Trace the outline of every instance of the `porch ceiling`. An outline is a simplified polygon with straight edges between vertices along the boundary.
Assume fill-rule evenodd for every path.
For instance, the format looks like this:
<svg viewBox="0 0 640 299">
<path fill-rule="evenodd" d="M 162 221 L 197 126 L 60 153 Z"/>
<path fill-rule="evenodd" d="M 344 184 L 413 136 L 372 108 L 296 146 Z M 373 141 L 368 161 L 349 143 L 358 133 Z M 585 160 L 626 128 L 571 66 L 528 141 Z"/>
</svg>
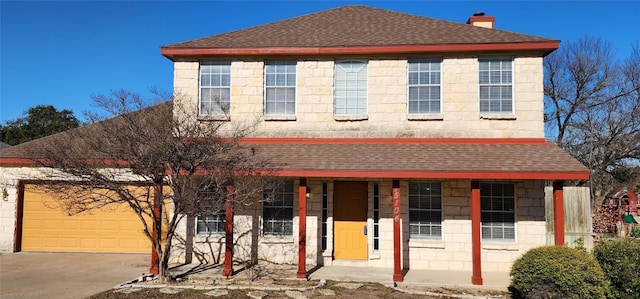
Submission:
<svg viewBox="0 0 640 299">
<path fill-rule="evenodd" d="M 418 139 L 392 139 L 381 142 L 368 142 L 356 139 L 347 139 L 343 141 L 327 140 L 327 142 L 291 139 L 268 142 L 245 142 L 260 153 L 266 155 L 276 164 L 280 176 L 323 177 L 397 178 L 409 178 L 442 179 L 452 178 L 465 179 L 539 179 L 562 180 L 585 180 L 589 178 L 589 170 L 554 143 L 532 140 L 505 142 L 490 139 L 484 140 L 451 140 L 422 142 Z"/>
</svg>

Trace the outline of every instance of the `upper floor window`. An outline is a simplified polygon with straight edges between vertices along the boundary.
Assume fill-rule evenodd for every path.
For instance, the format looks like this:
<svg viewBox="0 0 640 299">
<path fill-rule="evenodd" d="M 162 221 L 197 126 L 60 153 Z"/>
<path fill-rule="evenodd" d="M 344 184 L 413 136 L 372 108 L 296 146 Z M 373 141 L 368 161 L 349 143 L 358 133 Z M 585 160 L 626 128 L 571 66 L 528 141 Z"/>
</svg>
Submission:
<svg viewBox="0 0 640 299">
<path fill-rule="evenodd" d="M 441 113 L 441 59 L 412 59 L 408 61 L 408 113 L 411 114 Z"/>
<path fill-rule="evenodd" d="M 206 61 L 200 63 L 200 93 L 199 114 L 205 116 L 224 116 L 229 115 L 230 106 L 231 64 L 229 61 Z"/>
<path fill-rule="evenodd" d="M 363 115 L 367 114 L 367 61 L 362 61 L 351 60 L 347 61 L 337 61 L 335 65 L 334 100 L 334 114 L 339 115 Z"/>
<path fill-rule="evenodd" d="M 480 113 L 513 113 L 513 58 L 479 58 L 479 89 Z"/>
<path fill-rule="evenodd" d="M 482 239 L 485 241 L 515 241 L 515 186 L 511 183 L 480 183 L 481 209 L 481 223 Z"/>
<path fill-rule="evenodd" d="M 276 189 L 269 193 L 265 193 L 263 205 L 263 231 L 264 235 L 293 235 L 293 213 L 294 191 L 293 180 L 288 180 L 281 183 Z"/>
<path fill-rule="evenodd" d="M 409 229 L 411 238 L 442 240 L 442 190 L 440 182 L 409 182 L 408 203 L 409 201 Z"/>
<path fill-rule="evenodd" d="M 265 61 L 265 114 L 295 114 L 296 72 L 296 61 Z"/>
<path fill-rule="evenodd" d="M 220 234 L 225 233 L 226 221 L 225 207 L 227 194 L 226 190 L 226 186 L 221 186 L 210 180 L 205 180 L 200 185 L 197 194 L 197 198 L 195 207 L 199 213 L 196 217 L 196 234 Z"/>
</svg>

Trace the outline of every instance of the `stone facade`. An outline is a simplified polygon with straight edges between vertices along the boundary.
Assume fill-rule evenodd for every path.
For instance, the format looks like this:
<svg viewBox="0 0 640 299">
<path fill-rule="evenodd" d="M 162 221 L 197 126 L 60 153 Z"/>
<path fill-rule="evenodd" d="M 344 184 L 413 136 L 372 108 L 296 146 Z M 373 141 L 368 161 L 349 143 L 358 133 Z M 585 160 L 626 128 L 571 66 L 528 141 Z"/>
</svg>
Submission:
<svg viewBox="0 0 640 299">
<path fill-rule="evenodd" d="M 479 112 L 479 55 L 441 55 L 441 114 L 409 114 L 407 106 L 408 88 L 408 57 L 367 57 L 367 115 L 345 116 L 334 114 L 334 76 L 335 62 L 340 58 L 296 58 L 296 113 L 292 115 L 264 115 L 264 59 L 231 59 L 230 113 L 223 118 L 227 130 L 247 126 L 255 126 L 253 137 L 357 138 L 364 137 L 398 138 L 407 137 L 436 138 L 544 138 L 542 88 L 543 73 L 541 56 L 513 55 L 513 114 L 485 114 Z M 402 198 L 401 247 L 403 268 L 441 270 L 471 271 L 473 267 L 471 241 L 470 180 L 444 180 L 442 199 L 443 230 L 442 239 L 438 241 L 411 239 L 409 233 L 408 180 L 400 181 Z M 373 185 L 378 184 L 380 193 L 379 248 L 374 249 L 374 234 L 367 235 L 368 250 L 366 261 L 351 262 L 333 259 L 333 178 L 308 180 L 312 192 L 307 204 L 307 222 L 306 263 L 311 266 L 332 264 L 374 267 L 393 267 L 394 257 L 391 200 L 392 181 L 388 179 L 367 178 L 369 192 L 367 228 L 373 232 Z M 485 271 L 507 272 L 513 261 L 530 247 L 545 245 L 544 182 L 536 180 L 514 181 L 516 190 L 516 237 L 513 243 L 482 242 L 482 266 Z M 234 222 L 234 243 L 238 245 L 234 257 L 237 264 L 258 260 L 297 264 L 298 226 L 298 203 L 295 199 L 294 214 L 294 231 L 291 236 L 277 237 L 261 235 L 261 208 L 259 204 L 236 211 Z M 185 110 L 173 111 L 177 118 L 181 112 L 198 115 L 199 61 L 180 60 L 175 62 L 175 102 Z M 195 235 L 192 245 L 194 257 L 219 262 L 224 252 L 224 236 L 207 236 Z M 326 249 L 322 248 L 322 181 L 327 182 L 328 192 Z M 193 229 L 195 219 L 187 219 L 182 225 L 182 232 L 186 237 Z M 200 117 L 201 124 L 206 125 L 210 118 Z"/>
<path fill-rule="evenodd" d="M 352 118 L 337 116 L 333 113 L 334 59 L 297 59 L 296 114 L 289 116 L 265 116 L 263 112 L 264 100 L 264 60 L 231 60 L 231 106 L 227 124 L 229 129 L 250 125 L 257 126 L 253 136 L 268 137 L 419 137 L 442 138 L 544 138 L 543 118 L 542 57 L 513 56 L 514 114 L 504 115 L 479 114 L 478 77 L 478 56 L 444 56 L 442 60 L 442 113 L 435 115 L 407 115 L 407 57 L 377 58 L 368 58 L 368 113 L 364 117 Z M 185 107 L 185 113 L 197 113 L 199 61 L 176 61 L 174 75 L 176 102 Z"/>
<path fill-rule="evenodd" d="M 470 180 L 447 180 L 441 181 L 443 189 L 442 197 L 443 231 L 441 241 L 411 239 L 409 234 L 408 181 L 404 180 L 400 182 L 402 198 L 401 225 L 402 229 L 401 240 L 403 268 L 412 269 L 472 271 L 470 196 Z M 362 267 L 393 267 L 393 225 L 391 205 L 392 180 L 368 179 L 369 196 L 367 225 L 369 232 L 373 232 L 374 217 L 373 210 L 373 185 L 378 183 L 380 196 L 379 241 L 379 248 L 374 250 L 373 233 L 368 234 L 367 259 L 363 261 L 334 260 L 332 256 L 333 246 L 333 179 L 323 180 L 309 180 L 308 184 L 312 191 L 307 202 L 307 238 L 306 263 L 311 268 L 318 265 L 346 265 Z M 546 244 L 544 181 L 530 180 L 514 182 L 516 193 L 516 237 L 514 242 L 482 242 L 482 270 L 490 272 L 508 272 L 513 261 L 529 249 Z M 261 231 L 261 213 L 259 202 L 250 207 L 236 210 L 234 220 L 234 264 L 245 265 L 252 261 L 266 261 L 276 263 L 297 264 L 298 230 L 298 203 L 294 200 L 294 225 L 293 234 L 289 236 L 262 236 Z M 194 262 L 221 263 L 224 258 L 225 244 L 223 234 L 200 235 L 195 234 L 192 245 Z M 327 248 L 322 250 L 322 181 L 327 182 Z M 179 232 L 185 240 L 189 232 L 193 233 L 195 218 L 185 219 L 179 227 Z M 190 251 L 177 250 L 179 260 L 183 262 Z M 297 199 L 297 180 L 294 190 Z"/>
</svg>

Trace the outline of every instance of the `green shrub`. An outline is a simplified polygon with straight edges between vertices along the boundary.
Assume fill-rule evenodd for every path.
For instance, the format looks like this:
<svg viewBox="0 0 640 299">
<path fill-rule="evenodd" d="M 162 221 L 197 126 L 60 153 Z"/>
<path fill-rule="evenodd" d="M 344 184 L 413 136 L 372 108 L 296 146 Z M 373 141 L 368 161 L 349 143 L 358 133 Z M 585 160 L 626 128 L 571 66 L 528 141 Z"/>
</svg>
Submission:
<svg viewBox="0 0 640 299">
<path fill-rule="evenodd" d="M 621 238 L 612 240 L 603 240 L 596 245 L 593 250 L 593 254 L 598 261 L 606 277 L 609 282 L 611 291 L 610 298 L 638 298 L 640 295 L 640 240 L 636 240 L 628 238 Z"/>
<path fill-rule="evenodd" d="M 529 250 L 513 264 L 510 274 L 512 279 L 509 290 L 513 299 L 530 298 L 573 298 L 578 299 L 605 298 L 608 292 L 608 286 L 602 270 L 593 256 L 583 250 L 557 246 L 545 246 Z"/>
<path fill-rule="evenodd" d="M 636 238 L 640 238 L 640 226 L 636 225 L 632 227 L 631 226 L 631 231 L 630 236 Z"/>
</svg>

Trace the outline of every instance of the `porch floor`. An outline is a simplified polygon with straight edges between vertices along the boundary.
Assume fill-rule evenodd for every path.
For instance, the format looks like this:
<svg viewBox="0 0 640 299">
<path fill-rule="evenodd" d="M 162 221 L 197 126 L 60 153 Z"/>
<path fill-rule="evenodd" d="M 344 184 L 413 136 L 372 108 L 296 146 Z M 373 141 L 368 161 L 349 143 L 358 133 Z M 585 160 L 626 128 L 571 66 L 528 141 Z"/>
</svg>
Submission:
<svg viewBox="0 0 640 299">
<path fill-rule="evenodd" d="M 471 283 L 472 271 L 436 271 L 411 269 L 404 271 L 404 281 L 397 283 L 398 287 L 412 288 L 418 287 L 474 288 L 507 291 L 510 280 L 508 273 L 496 272 L 482 272 L 483 285 L 479 286 Z M 318 281 L 323 279 L 328 280 L 347 282 L 373 282 L 388 285 L 393 285 L 393 269 L 386 268 L 343 266 L 320 266 L 315 268 L 311 266 L 307 268 L 309 280 Z M 297 265 L 276 265 L 272 264 L 264 267 L 258 266 L 252 270 L 236 268 L 230 280 L 245 280 L 250 276 L 256 275 L 265 278 L 289 279 L 296 280 Z M 222 274 L 222 265 L 218 264 L 206 265 L 188 264 L 175 267 L 170 270 L 173 276 L 182 277 L 188 276 L 190 280 L 212 281 L 222 282 L 226 280 Z"/>
<path fill-rule="evenodd" d="M 482 272 L 483 284 L 480 286 L 471 284 L 472 271 L 437 271 L 410 269 L 404 271 L 404 281 L 396 284 L 401 287 L 419 286 L 428 287 L 447 287 L 476 288 L 502 290 L 506 291 L 510 282 L 510 278 L 508 273 L 496 272 Z M 393 269 L 385 268 L 358 267 L 340 266 L 324 266 L 309 274 L 309 279 L 314 280 L 326 279 L 327 280 L 369 282 L 375 282 L 385 284 L 393 284 Z"/>
</svg>

